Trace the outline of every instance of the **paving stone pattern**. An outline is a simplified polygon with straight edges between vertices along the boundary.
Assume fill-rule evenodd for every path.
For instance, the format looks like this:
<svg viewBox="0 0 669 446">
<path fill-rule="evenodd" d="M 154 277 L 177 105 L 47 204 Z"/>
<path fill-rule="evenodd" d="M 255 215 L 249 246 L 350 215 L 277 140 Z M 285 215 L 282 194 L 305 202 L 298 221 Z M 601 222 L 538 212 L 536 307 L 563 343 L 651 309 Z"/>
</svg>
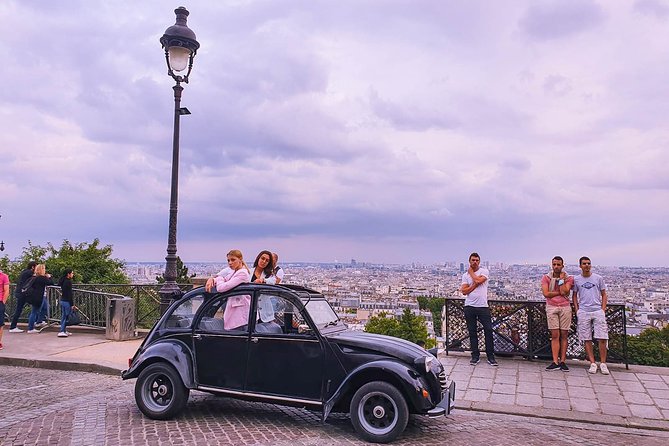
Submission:
<svg viewBox="0 0 669 446">
<path fill-rule="evenodd" d="M 144 418 L 135 405 L 133 395 L 134 381 L 123 381 L 118 377 L 81 372 L 0 366 L 0 393 L 4 399 L 0 419 L 0 444 L 5 445 L 180 445 L 206 444 L 217 445 L 284 445 L 289 446 L 360 445 L 367 444 L 357 439 L 347 415 L 335 414 L 324 424 L 319 421 L 319 415 L 303 409 L 237 401 L 192 391 L 186 411 L 174 421 L 155 421 Z M 522 417 L 510 415 L 458 410 L 449 416 L 437 419 L 413 416 L 405 432 L 393 445 L 441 445 L 445 444 L 470 445 L 544 445 L 551 442 L 568 445 L 669 445 L 669 432 Z M 514 396 L 499 392 L 504 397 Z M 491 377 L 494 384 L 497 373 Z"/>
<path fill-rule="evenodd" d="M 584 364 L 570 365 L 570 372 L 552 371 L 542 370 L 546 366 L 535 362 L 501 359 L 498 367 L 491 367 L 484 361 L 473 367 L 466 356 L 449 356 L 441 360 L 450 378 L 455 381 L 458 388 L 458 398 L 463 402 L 474 402 L 502 404 L 596 414 L 611 415 L 622 417 L 636 417 L 652 420 L 669 420 L 669 375 L 628 371 L 624 369 L 612 369 L 610 375 L 588 374 Z"/>
</svg>

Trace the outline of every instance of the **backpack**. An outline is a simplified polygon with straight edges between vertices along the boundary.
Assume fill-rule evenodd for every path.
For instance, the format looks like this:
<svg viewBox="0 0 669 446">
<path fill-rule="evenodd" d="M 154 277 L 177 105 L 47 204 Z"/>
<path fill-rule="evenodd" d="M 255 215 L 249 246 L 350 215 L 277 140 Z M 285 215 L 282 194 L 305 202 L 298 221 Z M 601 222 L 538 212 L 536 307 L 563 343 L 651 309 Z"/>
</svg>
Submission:
<svg viewBox="0 0 669 446">
<path fill-rule="evenodd" d="M 43 299 L 39 296 L 39 302 L 35 295 L 36 287 L 35 289 L 34 283 L 36 279 L 36 276 L 32 276 L 22 287 L 21 290 L 22 296 L 28 303 L 37 305 Z"/>
</svg>

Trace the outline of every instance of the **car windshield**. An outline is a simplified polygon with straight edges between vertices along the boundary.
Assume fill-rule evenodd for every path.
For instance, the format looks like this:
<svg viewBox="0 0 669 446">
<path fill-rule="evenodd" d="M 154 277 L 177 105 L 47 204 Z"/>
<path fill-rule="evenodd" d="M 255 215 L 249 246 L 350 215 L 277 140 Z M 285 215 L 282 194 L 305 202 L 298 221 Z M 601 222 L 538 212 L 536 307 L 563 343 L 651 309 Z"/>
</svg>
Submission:
<svg viewBox="0 0 669 446">
<path fill-rule="evenodd" d="M 329 324 L 330 325 L 335 325 L 339 319 L 337 315 L 326 300 L 316 300 L 312 299 L 307 302 L 305 308 L 316 325 L 321 326 Z"/>
</svg>

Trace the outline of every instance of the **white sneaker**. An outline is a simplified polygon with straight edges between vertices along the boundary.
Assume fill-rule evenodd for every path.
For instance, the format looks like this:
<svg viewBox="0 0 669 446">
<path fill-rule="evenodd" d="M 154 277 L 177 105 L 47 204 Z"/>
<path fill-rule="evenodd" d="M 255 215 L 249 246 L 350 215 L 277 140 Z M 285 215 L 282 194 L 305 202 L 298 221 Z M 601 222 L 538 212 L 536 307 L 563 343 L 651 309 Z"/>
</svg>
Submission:
<svg viewBox="0 0 669 446">
<path fill-rule="evenodd" d="M 31 329 L 33 330 L 29 330 L 26 332 L 30 334 L 33 333 L 40 333 L 40 331 L 35 329 Z"/>
<path fill-rule="evenodd" d="M 66 332 L 67 336 L 71 336 L 73 334 L 71 332 L 67 331 Z"/>
<path fill-rule="evenodd" d="M 600 369 L 603 375 L 609 375 L 609 373 L 610 373 L 606 364 L 605 363 L 601 363 L 600 365 Z"/>
<path fill-rule="evenodd" d="M 25 331 L 17 327 L 16 328 L 10 329 L 9 332 L 12 333 L 22 333 Z"/>
<path fill-rule="evenodd" d="M 48 324 L 45 322 L 39 322 L 41 323 L 36 323 L 35 326 L 37 328 L 45 327 Z"/>
<path fill-rule="evenodd" d="M 65 332 L 60 332 L 56 335 L 59 337 L 68 337 L 68 334 Z"/>
<path fill-rule="evenodd" d="M 592 362 L 588 370 L 588 373 L 593 374 L 595 374 L 597 371 L 597 364 Z"/>
</svg>

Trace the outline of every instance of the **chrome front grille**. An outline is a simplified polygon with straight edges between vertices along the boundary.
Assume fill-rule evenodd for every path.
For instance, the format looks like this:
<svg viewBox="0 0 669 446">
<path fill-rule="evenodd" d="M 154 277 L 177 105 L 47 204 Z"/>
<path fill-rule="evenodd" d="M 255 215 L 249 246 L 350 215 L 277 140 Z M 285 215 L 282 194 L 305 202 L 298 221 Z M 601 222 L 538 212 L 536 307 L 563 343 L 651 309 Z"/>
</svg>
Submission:
<svg viewBox="0 0 669 446">
<path fill-rule="evenodd" d="M 443 391 L 447 390 L 448 386 L 448 383 L 445 371 L 443 370 L 442 370 L 438 373 L 438 377 L 441 389 Z"/>
</svg>

